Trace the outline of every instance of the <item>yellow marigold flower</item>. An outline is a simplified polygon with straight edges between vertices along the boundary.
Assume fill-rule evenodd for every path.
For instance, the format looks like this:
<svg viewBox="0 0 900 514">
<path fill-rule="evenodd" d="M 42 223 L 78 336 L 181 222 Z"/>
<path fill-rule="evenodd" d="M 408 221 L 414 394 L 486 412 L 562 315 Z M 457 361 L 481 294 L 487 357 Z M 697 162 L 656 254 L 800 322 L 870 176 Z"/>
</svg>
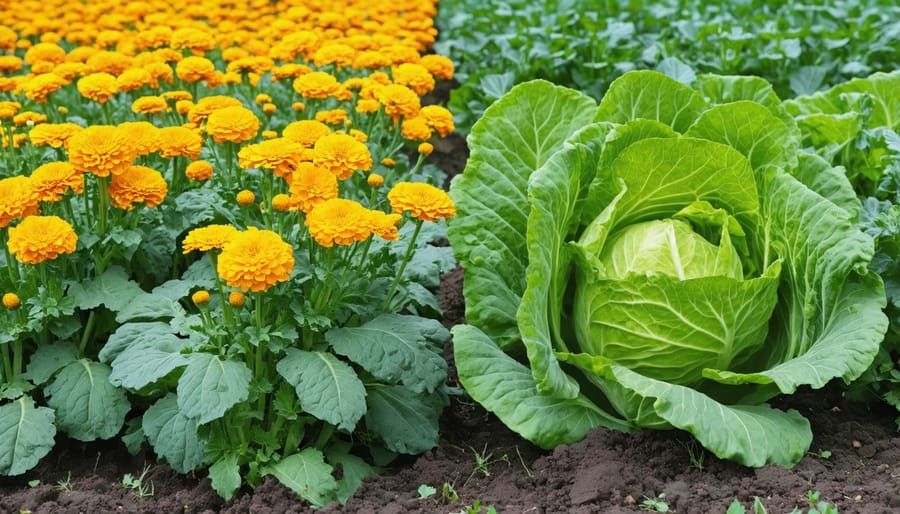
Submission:
<svg viewBox="0 0 900 514">
<path fill-rule="evenodd" d="M 69 161 L 75 166 L 76 170 L 101 176 L 115 175 L 123 172 L 130 167 L 137 154 L 137 149 L 134 142 L 130 139 L 125 131 L 113 126 L 103 125 L 93 125 L 78 132 L 70 137 L 68 144 Z"/>
<path fill-rule="evenodd" d="M 186 27 L 175 30 L 172 35 L 170 41 L 170 46 L 176 50 L 185 48 L 189 49 L 193 52 L 200 53 L 214 49 L 217 44 L 211 33 L 194 27 Z"/>
<path fill-rule="evenodd" d="M 234 234 L 238 233 L 237 229 L 230 225 L 213 224 L 208 226 L 192 229 L 186 236 L 182 243 L 183 254 L 186 254 L 194 250 L 204 251 L 208 251 L 212 249 L 222 249 L 231 239 Z"/>
<path fill-rule="evenodd" d="M 128 92 L 137 90 L 146 85 L 153 83 L 153 77 L 150 72 L 143 68 L 129 68 L 116 77 L 116 84 L 119 91 Z"/>
<path fill-rule="evenodd" d="M 334 109 L 332 110 L 323 110 L 316 112 L 315 117 L 316 120 L 327 124 L 336 125 L 342 124 L 348 119 L 346 110 L 342 109 Z"/>
<path fill-rule="evenodd" d="M 193 102 L 189 100 L 178 100 L 175 105 L 175 109 L 180 115 L 185 116 L 189 116 L 191 111 L 195 106 Z"/>
<path fill-rule="evenodd" d="M 13 254 L 19 262 L 27 264 L 37 264 L 49 260 L 55 259 L 61 254 L 68 254 L 75 251 L 77 243 L 77 237 L 71 225 L 60 217 L 32 215 L 25 218 L 16 226 L 9 229 L 7 245 L 11 254 Z"/>
<path fill-rule="evenodd" d="M 328 134 L 318 139 L 314 146 L 314 152 L 313 163 L 330 171 L 336 175 L 340 181 L 348 178 L 357 170 L 367 171 L 371 169 L 372 163 L 372 157 L 367 146 L 347 134 Z"/>
<path fill-rule="evenodd" d="M 426 156 L 431 155 L 434 149 L 433 145 L 427 142 L 423 142 L 418 145 L 417 149 L 418 153 Z"/>
<path fill-rule="evenodd" d="M 226 71 L 239 74 L 261 74 L 270 70 L 275 67 L 275 63 L 271 58 L 264 56 L 249 56 L 230 62 L 227 66 Z"/>
<path fill-rule="evenodd" d="M 262 107 L 264 113 L 270 115 L 276 112 L 277 108 L 277 106 L 273 103 L 265 103 Z"/>
<path fill-rule="evenodd" d="M 360 113 L 372 113 L 376 112 L 381 108 L 381 104 L 378 100 L 362 98 L 357 101 L 356 105 L 355 110 Z"/>
<path fill-rule="evenodd" d="M 39 103 L 45 103 L 50 94 L 58 90 L 67 84 L 66 80 L 55 73 L 50 72 L 48 73 L 41 73 L 26 81 L 22 85 L 22 91 L 26 97 Z"/>
<path fill-rule="evenodd" d="M 233 291 L 229 293 L 228 301 L 230 305 L 236 307 L 240 307 L 244 305 L 245 301 L 245 296 L 242 292 L 238 291 Z"/>
<path fill-rule="evenodd" d="M 269 140 L 278 138 L 278 134 L 276 131 L 270 130 L 265 130 L 260 133 L 261 137 L 265 140 Z"/>
<path fill-rule="evenodd" d="M 255 199 L 255 194 L 251 191 L 245 189 L 237 193 L 236 198 L 238 205 L 246 206 L 254 203 Z"/>
<path fill-rule="evenodd" d="M 429 139 L 432 135 L 432 130 L 425 118 L 420 116 L 404 119 L 401 126 L 401 135 L 407 139 L 415 141 L 421 141 Z"/>
<path fill-rule="evenodd" d="M 237 106 L 214 110 L 207 119 L 206 131 L 218 144 L 227 141 L 235 143 L 241 143 L 257 136 L 260 125 L 258 118 L 252 111 L 242 106 Z"/>
<path fill-rule="evenodd" d="M 367 178 L 367 184 L 374 188 L 378 188 L 382 186 L 384 182 L 384 178 L 382 175 L 375 173 L 371 173 Z"/>
<path fill-rule="evenodd" d="M 334 198 L 325 201 L 314 207 L 306 216 L 305 223 L 309 230 L 312 237 L 319 245 L 329 248 L 335 244 L 348 245 L 367 239 L 372 234 L 372 212 L 353 200 Z"/>
<path fill-rule="evenodd" d="M 430 105 L 422 107 L 419 114 L 426 119 L 430 127 L 439 133 L 441 137 L 445 137 L 455 130 L 452 113 L 444 107 L 436 105 Z"/>
<path fill-rule="evenodd" d="M 9 101 L 0 101 L 0 119 L 10 119 L 18 113 L 21 108 L 21 104 L 19 102 Z"/>
<path fill-rule="evenodd" d="M 234 46 L 223 49 L 221 53 L 223 60 L 230 62 L 250 56 L 249 52 L 245 49 L 237 46 Z"/>
<path fill-rule="evenodd" d="M 442 218 L 448 218 L 456 215 L 456 209 L 449 195 L 441 189 L 426 183 L 416 182 L 402 182 L 395 184 L 387 196 L 393 211 L 397 213 L 409 211 L 414 218 L 426 221 L 436 221 Z"/>
<path fill-rule="evenodd" d="M 202 151 L 203 139 L 201 135 L 195 130 L 178 126 L 172 126 L 159 129 L 159 139 L 158 150 L 161 156 L 169 158 L 181 156 L 195 159 L 199 157 Z"/>
<path fill-rule="evenodd" d="M 0 179 L 0 228 L 7 227 L 12 220 L 39 213 L 39 193 L 35 189 L 29 177 L 16 175 L 11 177 Z"/>
<path fill-rule="evenodd" d="M 241 101 L 233 97 L 221 95 L 214 95 L 199 99 L 187 114 L 189 121 L 198 125 L 204 121 L 214 111 L 228 107 L 242 107 Z"/>
<path fill-rule="evenodd" d="M 292 201 L 289 195 L 281 193 L 276 195 L 272 199 L 272 206 L 274 210 L 281 212 L 289 210 L 292 204 Z"/>
<path fill-rule="evenodd" d="M 144 68 L 150 75 L 152 79 L 148 85 L 154 89 L 160 87 L 160 81 L 170 84 L 174 83 L 174 74 L 170 65 L 165 62 L 152 62 L 145 65 Z"/>
<path fill-rule="evenodd" d="M 364 143 L 368 141 L 368 135 L 362 131 L 357 129 L 349 129 L 348 134 L 360 142 Z M 347 125 L 347 123 L 344 124 Z"/>
<path fill-rule="evenodd" d="M 37 125 L 31 128 L 28 135 L 33 145 L 38 146 L 49 146 L 55 148 L 60 148 L 66 145 L 68 141 L 74 134 L 84 129 L 81 126 L 73 123 L 66 123 L 54 124 L 43 124 Z"/>
<path fill-rule="evenodd" d="M 313 147 L 317 140 L 332 132 L 330 128 L 322 122 L 315 120 L 300 120 L 288 124 L 283 131 L 282 135 L 285 139 L 296 142 L 307 148 Z"/>
<path fill-rule="evenodd" d="M 371 229 L 372 233 L 386 240 L 396 240 L 399 238 L 398 233 L 398 227 L 402 220 L 401 214 L 392 213 L 388 214 L 377 210 L 371 210 Z"/>
<path fill-rule="evenodd" d="M 180 79 L 189 83 L 193 83 L 205 80 L 212 75 L 215 70 L 215 66 L 213 62 L 205 57 L 190 56 L 184 58 L 176 64 L 175 71 L 175 75 Z"/>
<path fill-rule="evenodd" d="M 143 96 L 138 98 L 132 103 L 131 108 L 132 112 L 146 114 L 155 114 L 163 112 L 167 109 L 168 105 L 165 99 L 160 96 Z"/>
<path fill-rule="evenodd" d="M 387 55 L 393 64 L 408 63 L 418 62 L 420 59 L 419 51 L 412 47 L 404 44 L 394 44 L 383 47 L 381 51 Z"/>
<path fill-rule="evenodd" d="M 356 50 L 349 46 L 338 43 L 327 43 L 314 52 L 313 57 L 313 62 L 318 68 L 330 64 L 334 64 L 339 69 L 352 64 L 356 55 Z"/>
<path fill-rule="evenodd" d="M 192 180 L 201 181 L 209 180 L 213 173 L 213 167 L 207 160 L 197 160 L 188 164 L 185 170 L 186 177 Z"/>
<path fill-rule="evenodd" d="M 423 96 L 434 89 L 435 83 L 434 77 L 431 74 L 425 67 L 419 64 L 409 63 L 403 63 L 393 67 L 391 72 L 394 83 L 406 86 L 415 92 L 418 96 Z"/>
<path fill-rule="evenodd" d="M 84 63 L 76 62 L 65 62 L 55 66 L 52 70 L 52 73 L 62 78 L 67 83 L 69 83 L 77 77 L 87 73 L 87 67 Z"/>
<path fill-rule="evenodd" d="M 301 162 L 291 176 L 290 195 L 292 208 L 298 208 L 305 213 L 309 213 L 315 206 L 327 200 L 337 198 L 339 189 L 337 177 L 329 171 L 308 162 Z"/>
<path fill-rule="evenodd" d="M 291 108 L 296 112 L 300 112 L 305 111 L 306 107 L 305 103 L 301 102 L 293 102 Z"/>
<path fill-rule="evenodd" d="M 379 162 L 384 166 L 390 168 L 392 168 L 396 166 L 396 162 L 393 158 L 385 157 Z"/>
<path fill-rule="evenodd" d="M 77 81 L 77 88 L 81 95 L 97 102 L 103 104 L 118 92 L 115 77 L 109 73 L 101 72 L 86 75 Z"/>
<path fill-rule="evenodd" d="M 50 162 L 40 166 L 32 172 L 30 178 L 33 189 L 37 192 L 39 200 L 45 202 L 58 202 L 69 190 L 82 194 L 84 185 L 82 174 L 76 171 L 73 165 L 67 162 Z"/>
<path fill-rule="evenodd" d="M 300 161 L 303 146 L 293 141 L 283 138 L 279 138 L 243 146 L 238 153 L 238 164 L 245 169 L 257 168 L 270 169 L 279 177 L 290 175 Z"/>
<path fill-rule="evenodd" d="M 182 90 L 175 90 L 171 91 L 166 91 L 161 93 L 160 96 L 167 100 L 167 101 L 176 102 L 180 100 L 193 100 L 193 96 L 190 92 Z"/>
<path fill-rule="evenodd" d="M 144 166 L 132 165 L 124 172 L 113 176 L 107 190 L 113 206 L 126 210 L 132 210 L 136 203 L 144 202 L 147 207 L 155 207 L 163 202 L 167 193 L 167 184 L 160 172 Z"/>
<path fill-rule="evenodd" d="M 2 300 L 2 304 L 8 309 L 12 310 L 17 308 L 20 304 L 20 300 L 18 295 L 12 292 L 8 292 L 3 295 Z"/>
<path fill-rule="evenodd" d="M 282 79 L 291 78 L 295 78 L 312 72 L 311 68 L 305 65 L 296 63 L 288 63 L 272 69 L 272 80 L 277 82 Z"/>
<path fill-rule="evenodd" d="M 375 69 L 388 66 L 391 64 L 391 60 L 388 56 L 377 50 L 364 50 L 356 54 L 352 63 L 352 67 L 358 69 Z"/>
<path fill-rule="evenodd" d="M 126 136 L 133 146 L 137 156 L 147 155 L 153 152 L 157 151 L 159 143 L 159 131 L 161 130 L 151 123 L 146 121 L 137 121 L 133 122 L 125 122 L 121 123 L 117 126 L 118 130 Z"/>
<path fill-rule="evenodd" d="M 341 89 L 341 85 L 335 77 L 329 73 L 317 71 L 298 76 L 293 83 L 293 87 L 296 92 L 305 98 L 316 99 L 323 99 L 333 95 Z"/>
<path fill-rule="evenodd" d="M 265 291 L 277 283 L 288 280 L 294 265 L 293 248 L 276 233 L 268 230 L 259 230 L 251 226 L 247 231 L 237 232 L 225 246 L 217 259 L 217 272 L 229 286 L 252 292 Z"/>
<path fill-rule="evenodd" d="M 415 117 L 419 113 L 420 107 L 420 100 L 414 91 L 405 86 L 397 84 L 390 84 L 373 89 L 373 93 L 375 97 L 384 107 L 386 113 L 395 121 L 402 117 L 407 118 Z"/>
<path fill-rule="evenodd" d="M 47 122 L 47 116 L 44 114 L 31 111 L 25 111 L 18 114 L 13 117 L 13 122 L 15 126 L 36 125 Z"/>
<path fill-rule="evenodd" d="M 419 64 L 423 66 L 434 76 L 444 80 L 450 80 L 453 78 L 454 70 L 454 64 L 449 58 L 435 54 L 428 54 L 420 58 Z"/>
<path fill-rule="evenodd" d="M 4 55 L 0 57 L 0 73 L 12 73 L 21 70 L 23 67 L 23 61 L 18 57 L 14 55 Z"/>
<path fill-rule="evenodd" d="M 17 149 L 21 147 L 27 141 L 28 137 L 26 134 L 13 134 L 12 139 L 13 144 L 13 148 Z M 0 138 L 2 138 L 2 144 L 3 148 L 9 148 L 9 142 L 4 130 L 0 126 Z"/>
<path fill-rule="evenodd" d="M 37 43 L 26 51 L 23 58 L 24 62 L 30 65 L 42 61 L 47 61 L 59 64 L 64 61 L 66 57 L 66 51 L 57 44 L 49 43 Z"/>
<path fill-rule="evenodd" d="M 102 72 L 113 75 L 118 75 L 122 73 L 133 66 L 133 58 L 118 52 L 112 51 L 99 51 L 90 56 L 86 61 L 87 67 L 95 72 Z"/>
<path fill-rule="evenodd" d="M 198 290 L 192 294 L 191 298 L 193 303 L 198 306 L 204 304 L 208 303 L 210 300 L 210 293 L 206 290 Z"/>
</svg>

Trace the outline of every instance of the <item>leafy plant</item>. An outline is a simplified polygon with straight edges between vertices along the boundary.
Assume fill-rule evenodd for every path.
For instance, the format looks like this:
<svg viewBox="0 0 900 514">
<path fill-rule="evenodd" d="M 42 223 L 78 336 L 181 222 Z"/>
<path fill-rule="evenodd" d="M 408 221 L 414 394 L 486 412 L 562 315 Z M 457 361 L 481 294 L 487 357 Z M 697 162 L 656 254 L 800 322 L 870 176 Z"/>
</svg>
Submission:
<svg viewBox="0 0 900 514">
<path fill-rule="evenodd" d="M 735 498 L 726 511 L 726 514 L 745 514 L 746 512 L 745 508 L 741 504 L 738 499 Z M 759 497 L 754 497 L 753 508 L 753 514 L 767 514 L 767 511 L 761 501 Z"/>
<path fill-rule="evenodd" d="M 155 488 L 151 480 L 148 485 L 145 480 L 151 466 L 146 465 L 141 472 L 139 476 L 135 477 L 131 473 L 127 473 L 123 476 L 122 485 L 127 488 L 132 489 L 137 496 L 141 498 L 148 496 L 153 496 L 155 493 Z"/>
<path fill-rule="evenodd" d="M 839 512 L 835 506 L 827 502 L 820 499 L 820 493 L 817 491 L 807 491 L 807 501 L 810 509 L 806 511 L 806 514 L 838 514 Z M 802 514 L 805 512 L 801 509 L 796 507 L 791 512 L 791 514 Z"/>
<path fill-rule="evenodd" d="M 464 269 L 467 325 L 453 327 L 456 362 L 461 382 L 469 394 L 525 438 L 545 448 L 580 439 L 596 425 L 627 431 L 641 427 L 688 430 L 712 454 L 751 466 L 775 463 L 790 466 L 802 457 L 811 443 L 809 424 L 797 411 L 780 411 L 764 403 L 777 394 L 790 394 L 803 384 L 817 389 L 838 376 L 848 383 L 864 372 L 876 355 L 887 328 L 884 285 L 868 268 L 875 245 L 852 221 L 859 204 L 846 177 L 818 156 L 799 151 L 800 133 L 769 84 L 760 78 L 702 75 L 694 89 L 656 72 L 636 70 L 615 81 L 599 104 L 581 93 L 537 80 L 516 87 L 488 110 L 469 136 L 471 157 L 464 173 L 452 181 L 451 194 L 460 210 L 447 234 Z"/>
<path fill-rule="evenodd" d="M 665 493 L 660 493 L 656 498 L 644 497 L 640 505 L 642 509 L 657 512 L 669 512 L 670 507 L 665 500 Z"/>
</svg>

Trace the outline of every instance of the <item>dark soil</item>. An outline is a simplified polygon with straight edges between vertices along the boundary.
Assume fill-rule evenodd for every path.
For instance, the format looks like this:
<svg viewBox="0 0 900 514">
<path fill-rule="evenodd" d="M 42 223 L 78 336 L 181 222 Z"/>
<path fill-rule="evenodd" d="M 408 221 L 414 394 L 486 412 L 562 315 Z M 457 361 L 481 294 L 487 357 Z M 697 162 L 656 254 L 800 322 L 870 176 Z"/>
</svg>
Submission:
<svg viewBox="0 0 900 514">
<path fill-rule="evenodd" d="M 318 512 L 385 513 L 456 513 L 479 501 L 484 510 L 491 505 L 500 513 L 610 513 L 642 511 L 642 501 L 663 494 L 671 513 L 723 513 L 735 498 L 751 513 L 753 499 L 758 496 L 770 513 L 788 513 L 796 506 L 808 510 L 807 491 L 819 491 L 821 499 L 838 507 L 842 513 L 900 513 L 900 437 L 892 418 L 897 414 L 882 406 L 856 404 L 843 400 L 838 386 L 818 391 L 802 391 L 788 398 L 775 399 L 776 407 L 797 409 L 810 419 L 815 436 L 810 453 L 792 469 L 772 466 L 752 470 L 708 455 L 682 432 L 645 432 L 629 435 L 598 428 L 582 442 L 550 451 L 540 450 L 504 427 L 494 416 L 464 397 L 455 399 L 442 418 L 440 443 L 436 448 L 420 456 L 399 461 L 380 476 L 368 479 L 345 506 L 332 505 Z M 123 474 L 140 475 L 151 455 L 130 456 L 119 442 L 83 443 L 61 439 L 52 453 L 24 476 L 0 478 L 0 512 L 69 513 L 289 513 L 312 512 L 294 494 L 269 476 L 255 491 L 245 490 L 228 503 L 217 497 L 204 473 L 178 475 L 166 465 L 150 465 L 143 483 L 153 485 L 152 495 L 142 497 L 122 485 Z M 442 278 L 441 299 L 445 325 L 463 322 L 462 273 L 459 268 Z M 467 156 L 464 140 L 452 137 L 437 145 L 432 159 L 451 173 L 459 173 Z M 446 484 L 458 494 L 457 501 L 435 501 Z M 437 488 L 439 494 L 422 500 L 417 489 L 424 484 Z M 447 342 L 446 353 L 452 365 L 452 342 Z M 484 466 L 477 465 L 476 453 L 486 457 Z M 451 365 L 451 385 L 457 385 Z"/>
</svg>

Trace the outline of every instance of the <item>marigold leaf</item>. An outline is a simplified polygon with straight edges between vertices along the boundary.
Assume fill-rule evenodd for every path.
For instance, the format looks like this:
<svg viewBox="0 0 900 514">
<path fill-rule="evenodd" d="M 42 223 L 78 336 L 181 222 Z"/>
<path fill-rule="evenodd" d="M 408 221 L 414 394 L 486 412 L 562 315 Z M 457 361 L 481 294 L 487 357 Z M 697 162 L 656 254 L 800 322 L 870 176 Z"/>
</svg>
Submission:
<svg viewBox="0 0 900 514">
<path fill-rule="evenodd" d="M 108 439 L 116 435 L 122 428 L 125 416 L 131 407 L 123 389 L 113 386 L 109 380 L 111 369 L 107 365 L 86 359 L 80 359 L 67 365 L 60 370 L 54 381 L 45 388 L 44 392 L 48 396 L 47 405 L 56 411 L 56 423 L 59 429 L 75 440 L 90 441 L 98 439 Z"/>
<path fill-rule="evenodd" d="M 216 355 L 201 352 L 190 354 L 187 358 L 188 364 L 179 380 L 177 389 L 179 410 L 187 417 L 196 418 L 200 425 L 222 417 L 226 411 L 234 405 L 247 399 L 249 395 L 249 387 L 252 373 L 248 367 L 242 362 L 221 359 Z"/>
<path fill-rule="evenodd" d="M 34 401 L 29 396 L 22 396 L 17 400 L 0 407 L 0 475 L 13 476 L 20 475 L 32 468 L 52 449 L 56 432 L 53 410 L 45 407 L 35 407 Z"/>
<path fill-rule="evenodd" d="M 315 448 L 306 448 L 300 452 L 282 459 L 278 462 L 262 469 L 262 475 L 273 475 L 284 485 L 292 490 L 315 507 L 321 507 L 333 500 L 337 486 L 337 481 L 331 475 L 333 468 L 325 462 L 323 454 Z"/>
<path fill-rule="evenodd" d="M 401 386 L 389 386 L 377 385 L 368 389 L 368 409 L 365 420 L 368 429 L 379 436 L 390 450 L 407 454 L 419 454 L 436 446 L 438 441 L 438 418 L 446 403 L 446 395 L 441 392 L 426 396 Z"/>
<path fill-rule="evenodd" d="M 170 464 L 174 470 L 180 473 L 186 473 L 205 463 L 205 443 L 198 437 L 197 430 L 198 426 L 197 419 L 188 417 L 179 411 L 177 400 L 174 394 L 170 394 L 153 404 L 144 414 L 142 427 L 147 438 L 157 455 Z"/>
<path fill-rule="evenodd" d="M 296 349 L 288 349 L 285 357 L 278 362 L 276 369 L 295 389 L 303 410 L 316 417 L 333 424 L 342 430 L 352 431 L 365 412 L 366 408 L 365 402 L 366 389 L 351 366 L 328 353 L 320 352 L 309 352 Z"/>
</svg>

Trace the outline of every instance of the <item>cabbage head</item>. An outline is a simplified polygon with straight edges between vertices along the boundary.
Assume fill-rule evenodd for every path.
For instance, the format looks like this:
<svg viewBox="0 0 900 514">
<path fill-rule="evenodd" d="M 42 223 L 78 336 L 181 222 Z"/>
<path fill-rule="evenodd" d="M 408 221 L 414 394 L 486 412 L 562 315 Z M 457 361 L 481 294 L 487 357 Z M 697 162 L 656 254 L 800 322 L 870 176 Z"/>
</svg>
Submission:
<svg viewBox="0 0 900 514">
<path fill-rule="evenodd" d="M 801 149 L 798 127 L 768 83 L 758 77 L 699 76 L 691 87 L 654 71 L 635 71 L 616 80 L 598 104 L 584 94 L 539 80 L 518 85 L 488 109 L 469 135 L 470 158 L 463 174 L 455 178 L 449 190 L 458 210 L 447 234 L 465 273 L 466 324 L 453 328 L 455 359 L 460 379 L 468 394 L 525 438 L 545 448 L 576 441 L 597 425 L 629 432 L 641 428 L 687 430 L 713 454 L 751 466 L 794 464 L 808 450 L 812 437 L 808 421 L 795 411 L 774 409 L 766 401 L 804 386 L 820 388 L 835 377 L 852 382 L 872 363 L 887 329 L 884 288 L 879 277 L 868 270 L 874 242 L 854 225 L 860 206 L 844 171 Z"/>
</svg>

